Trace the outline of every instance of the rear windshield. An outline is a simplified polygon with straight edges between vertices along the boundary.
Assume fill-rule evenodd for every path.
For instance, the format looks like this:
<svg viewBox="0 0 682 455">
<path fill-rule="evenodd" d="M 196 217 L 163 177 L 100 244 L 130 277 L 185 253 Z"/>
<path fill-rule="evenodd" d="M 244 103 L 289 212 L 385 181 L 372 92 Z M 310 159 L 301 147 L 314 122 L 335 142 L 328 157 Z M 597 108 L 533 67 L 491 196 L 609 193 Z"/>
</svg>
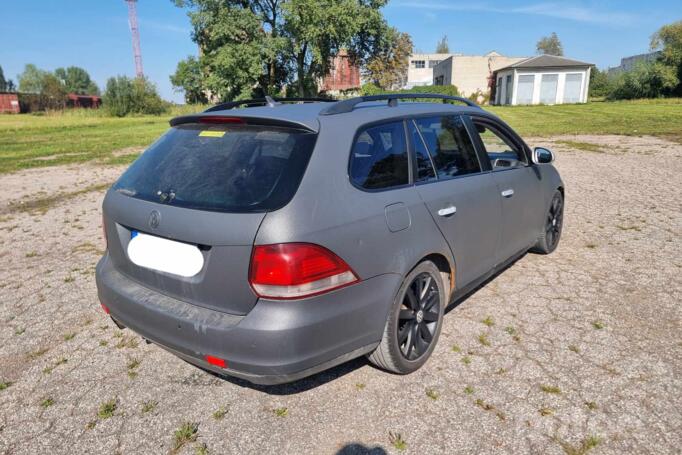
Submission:
<svg viewBox="0 0 682 455">
<path fill-rule="evenodd" d="M 289 202 L 297 189 L 310 157 L 316 137 L 313 133 L 293 129 L 261 126 L 185 124 L 171 129 L 138 158 L 112 188 L 125 195 L 146 200 L 195 209 L 231 212 L 258 212 L 274 210 L 280 208 Z"/>
</svg>

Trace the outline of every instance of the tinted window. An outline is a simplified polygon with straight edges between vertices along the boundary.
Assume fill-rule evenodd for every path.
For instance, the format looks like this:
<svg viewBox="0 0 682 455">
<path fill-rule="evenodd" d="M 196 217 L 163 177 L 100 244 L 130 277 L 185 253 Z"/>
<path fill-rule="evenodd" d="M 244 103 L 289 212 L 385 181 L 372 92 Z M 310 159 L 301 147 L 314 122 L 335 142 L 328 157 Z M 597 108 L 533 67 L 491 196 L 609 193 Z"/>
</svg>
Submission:
<svg viewBox="0 0 682 455">
<path fill-rule="evenodd" d="M 472 143 L 461 118 L 456 116 L 415 119 L 417 126 L 431 155 L 439 179 L 480 172 L 480 166 Z"/>
<path fill-rule="evenodd" d="M 415 177 L 415 182 L 422 182 L 436 179 L 436 176 L 431 159 L 423 141 L 413 121 L 408 121 L 408 129 L 415 153 L 417 175 Z"/>
<path fill-rule="evenodd" d="M 303 131 L 270 127 L 187 124 L 172 128 L 146 151 L 122 176 L 113 187 L 116 191 L 132 197 L 179 206 L 197 209 L 243 212 L 274 210 L 284 205 L 293 197 L 309 160 L 317 135 Z"/>
<path fill-rule="evenodd" d="M 356 185 L 369 189 L 383 189 L 408 184 L 409 182 L 408 159 L 403 122 L 396 122 L 373 127 L 362 131 L 356 140 L 351 153 L 350 170 L 350 178 Z"/>
<path fill-rule="evenodd" d="M 527 162 L 525 154 L 508 136 L 489 124 L 474 120 L 475 125 L 489 159 L 493 170 L 499 170 L 514 167 L 524 166 Z"/>
</svg>

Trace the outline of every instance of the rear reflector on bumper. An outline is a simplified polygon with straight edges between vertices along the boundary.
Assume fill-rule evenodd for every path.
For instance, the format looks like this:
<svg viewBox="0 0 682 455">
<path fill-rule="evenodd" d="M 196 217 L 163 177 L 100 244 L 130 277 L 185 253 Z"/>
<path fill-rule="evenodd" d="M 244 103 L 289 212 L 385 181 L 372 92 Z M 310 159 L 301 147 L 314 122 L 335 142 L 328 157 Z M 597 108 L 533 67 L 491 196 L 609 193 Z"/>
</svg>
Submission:
<svg viewBox="0 0 682 455">
<path fill-rule="evenodd" d="M 260 245 L 254 247 L 251 263 L 249 280 L 254 290 L 260 297 L 276 299 L 293 299 L 307 297 L 327 292 L 359 281 L 358 277 L 342 259 L 327 249 L 318 245 L 303 243 L 287 243 L 286 244 Z"/>
<path fill-rule="evenodd" d="M 227 361 L 221 358 L 209 355 L 205 355 L 205 358 L 206 362 L 212 365 L 217 366 L 221 368 L 227 368 Z"/>
</svg>

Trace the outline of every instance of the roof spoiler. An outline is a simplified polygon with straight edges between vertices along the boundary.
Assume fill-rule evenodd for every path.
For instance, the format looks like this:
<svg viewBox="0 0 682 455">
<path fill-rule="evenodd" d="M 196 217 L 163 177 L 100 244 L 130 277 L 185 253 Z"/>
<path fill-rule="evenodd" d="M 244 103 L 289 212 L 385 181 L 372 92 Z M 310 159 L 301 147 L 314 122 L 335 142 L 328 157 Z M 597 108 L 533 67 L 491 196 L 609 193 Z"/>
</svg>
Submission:
<svg viewBox="0 0 682 455">
<path fill-rule="evenodd" d="M 266 97 L 253 99 L 228 102 L 219 104 L 209 108 L 204 111 L 205 113 L 233 109 L 240 106 L 252 107 L 253 106 L 263 106 L 274 107 L 277 105 L 284 103 L 301 103 L 324 102 L 336 102 L 337 100 L 331 98 L 313 97 L 295 97 L 275 98 L 268 96 L 264 96 Z"/>
<path fill-rule="evenodd" d="M 450 101 L 454 101 L 463 103 L 470 107 L 481 108 L 477 104 L 470 100 L 462 97 L 427 93 L 420 94 L 416 93 L 406 93 L 404 94 L 389 94 L 366 96 L 357 97 L 337 102 L 320 112 L 320 115 L 331 115 L 352 112 L 356 105 L 367 102 L 388 100 L 388 106 L 393 107 L 397 106 L 399 99 L 442 99 L 444 104 Z"/>
</svg>

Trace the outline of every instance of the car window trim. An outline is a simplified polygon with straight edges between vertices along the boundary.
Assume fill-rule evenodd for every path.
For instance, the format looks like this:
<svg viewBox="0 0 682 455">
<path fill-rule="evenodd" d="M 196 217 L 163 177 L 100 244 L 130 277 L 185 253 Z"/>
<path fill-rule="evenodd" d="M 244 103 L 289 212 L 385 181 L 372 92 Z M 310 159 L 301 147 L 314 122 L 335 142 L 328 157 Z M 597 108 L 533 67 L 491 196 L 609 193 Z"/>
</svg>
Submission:
<svg viewBox="0 0 682 455">
<path fill-rule="evenodd" d="M 414 129 L 419 137 L 419 139 L 427 153 L 433 174 L 433 178 L 422 181 L 417 181 L 418 175 L 417 153 L 415 145 L 412 141 L 412 137 L 408 133 L 408 138 L 409 144 L 408 144 L 411 157 L 412 172 L 415 177 L 413 181 L 416 184 L 431 183 L 439 180 L 439 179 L 432 156 L 418 127 L 414 118 L 407 118 L 405 121 L 407 131 L 409 132 L 409 127 L 406 125 L 411 122 Z"/>
</svg>

